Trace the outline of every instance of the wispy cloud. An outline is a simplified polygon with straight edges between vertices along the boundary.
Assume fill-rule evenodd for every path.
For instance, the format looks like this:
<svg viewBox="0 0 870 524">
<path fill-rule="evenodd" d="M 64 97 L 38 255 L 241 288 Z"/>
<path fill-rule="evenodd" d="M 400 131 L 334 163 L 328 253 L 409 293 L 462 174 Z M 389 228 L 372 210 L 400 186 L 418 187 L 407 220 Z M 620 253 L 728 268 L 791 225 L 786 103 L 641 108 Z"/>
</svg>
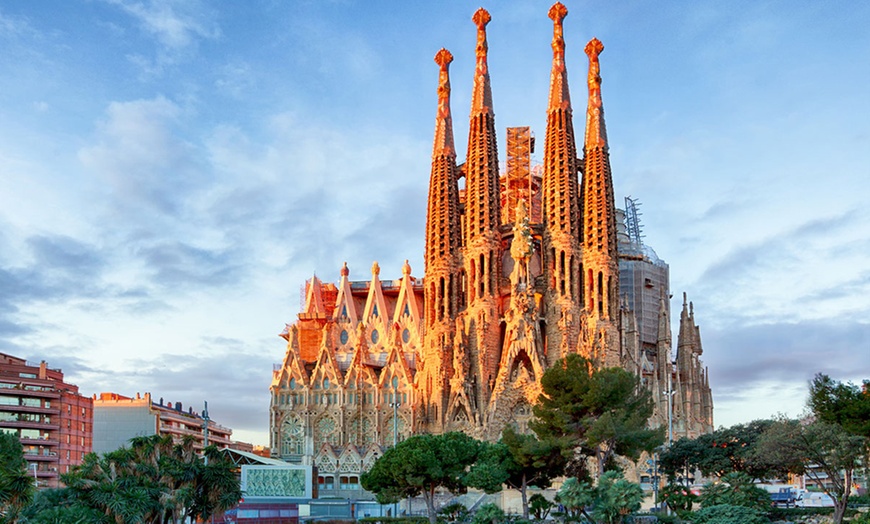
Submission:
<svg viewBox="0 0 870 524">
<path fill-rule="evenodd" d="M 125 0 L 106 0 L 137 20 L 141 29 L 158 42 L 158 49 L 153 57 L 137 54 L 129 55 L 132 61 L 142 67 L 144 72 L 158 75 L 164 72 L 164 68 L 175 64 L 194 53 L 200 40 L 219 38 L 220 32 L 215 17 L 206 4 L 193 0 L 178 1 L 174 0 L 147 0 L 143 1 Z"/>
</svg>

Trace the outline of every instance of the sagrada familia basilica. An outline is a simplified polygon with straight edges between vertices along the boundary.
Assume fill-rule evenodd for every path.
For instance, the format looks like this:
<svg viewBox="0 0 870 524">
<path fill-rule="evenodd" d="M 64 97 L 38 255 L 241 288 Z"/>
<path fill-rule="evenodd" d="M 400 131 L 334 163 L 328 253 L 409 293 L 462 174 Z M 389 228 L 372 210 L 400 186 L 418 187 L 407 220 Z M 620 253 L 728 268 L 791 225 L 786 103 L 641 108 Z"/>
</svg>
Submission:
<svg viewBox="0 0 870 524">
<path fill-rule="evenodd" d="M 642 242 L 633 199 L 626 199 L 626 210 L 616 209 L 602 101 L 599 56 L 604 46 L 596 38 L 588 42 L 588 98 L 582 151 L 576 145 L 562 25 L 568 10 L 558 2 L 548 11 L 553 23 L 553 56 L 542 165 L 530 166 L 534 140 L 528 128 L 508 128 L 506 169 L 500 172 L 487 53 L 486 28 L 491 16 L 482 8 L 472 16 L 478 32 L 466 161 L 457 163 L 450 103 L 450 52 L 442 48 L 434 57 L 440 71 L 425 234 L 425 278 L 414 277 L 407 261 L 398 280 L 382 280 L 377 262 L 367 280 L 353 281 L 345 264 L 336 285 L 314 278 L 306 282 L 304 308 L 282 334 L 288 343 L 283 363 L 274 369 L 271 387 L 271 444 L 273 456 L 318 466 L 321 489 L 358 489 L 358 478 L 387 447 L 415 433 L 460 430 L 479 438 L 497 440 L 507 424 L 526 431 L 544 371 L 568 353 L 580 353 L 601 366 L 619 366 L 638 375 L 657 401 L 651 426 L 671 425 L 674 438 L 713 431 L 713 407 L 707 372 L 700 360 L 702 348 L 692 306 L 683 300 L 675 359 L 671 339 L 668 267 Z"/>
</svg>

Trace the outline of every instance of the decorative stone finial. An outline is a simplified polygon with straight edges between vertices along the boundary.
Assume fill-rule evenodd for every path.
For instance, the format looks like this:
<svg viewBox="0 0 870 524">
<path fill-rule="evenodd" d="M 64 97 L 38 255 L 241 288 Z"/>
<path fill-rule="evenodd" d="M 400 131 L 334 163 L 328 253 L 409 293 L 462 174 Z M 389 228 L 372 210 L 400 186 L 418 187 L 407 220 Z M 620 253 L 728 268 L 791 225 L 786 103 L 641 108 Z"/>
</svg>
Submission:
<svg viewBox="0 0 870 524">
<path fill-rule="evenodd" d="M 453 60 L 453 56 L 447 49 L 443 48 L 437 52 L 434 58 L 440 69 L 439 77 L 438 96 L 438 101 L 435 136 L 433 150 L 433 157 L 437 155 L 455 155 L 455 150 L 453 141 L 452 120 L 450 105 L 450 96 L 449 65 Z"/>
<path fill-rule="evenodd" d="M 547 16 L 554 21 L 554 35 L 552 45 L 555 53 L 558 53 L 564 55 L 565 44 L 563 36 L 563 25 L 562 23 L 568 12 L 567 8 L 561 3 L 557 1 L 550 9 Z"/>
<path fill-rule="evenodd" d="M 488 70 L 487 58 L 488 46 L 486 36 L 486 26 L 491 20 L 490 13 L 481 7 L 473 15 L 472 20 L 477 27 L 476 65 L 472 95 L 471 114 L 473 119 L 475 114 L 486 112 L 492 113 L 492 96 Z"/>
<path fill-rule="evenodd" d="M 599 56 L 605 46 L 596 38 L 592 38 L 585 47 L 585 51 L 589 58 L 588 86 L 589 94 L 588 98 L 587 123 L 585 142 L 586 149 L 597 148 L 608 148 L 603 112 L 603 105 L 601 95 L 601 82 Z"/>
<path fill-rule="evenodd" d="M 488 49 L 485 30 L 486 26 L 491 20 L 491 16 L 489 12 L 483 8 L 479 8 L 473 15 L 472 20 L 478 28 L 476 56 L 485 55 Z"/>
<path fill-rule="evenodd" d="M 404 273 L 402 274 L 407 276 L 411 274 L 411 266 L 409 265 L 409 261 L 406 259 L 403 265 L 402 272 Z"/>
<path fill-rule="evenodd" d="M 552 45 L 553 51 L 553 61 L 551 75 L 548 111 L 561 110 L 570 110 L 571 106 L 565 61 L 565 43 L 563 35 L 563 20 L 567 15 L 567 8 L 562 4 L 558 2 L 549 9 L 548 16 L 554 21 L 554 29 Z"/>
<path fill-rule="evenodd" d="M 380 272 L 380 268 L 378 262 L 374 261 L 371 269 L 373 277 L 378 276 Z"/>
<path fill-rule="evenodd" d="M 349 276 L 349 270 L 347 264 L 347 262 L 345 261 L 342 268 L 341 267 L 340 273 L 342 277 L 345 277 Z"/>
</svg>

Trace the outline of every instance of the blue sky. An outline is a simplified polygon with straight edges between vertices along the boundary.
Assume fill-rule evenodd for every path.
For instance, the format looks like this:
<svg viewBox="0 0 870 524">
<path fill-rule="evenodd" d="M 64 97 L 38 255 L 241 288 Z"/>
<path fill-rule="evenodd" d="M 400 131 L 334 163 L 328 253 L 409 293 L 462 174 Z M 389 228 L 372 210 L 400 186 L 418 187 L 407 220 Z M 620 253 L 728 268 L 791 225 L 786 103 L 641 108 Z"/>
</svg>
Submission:
<svg viewBox="0 0 870 524">
<path fill-rule="evenodd" d="M 313 274 L 335 281 L 345 260 L 353 278 L 367 279 L 372 260 L 379 260 L 383 278 L 399 278 L 404 258 L 421 277 L 425 210 L 438 72 L 432 56 L 443 46 L 452 52 L 453 117 L 460 158 L 464 155 L 476 31 L 470 19 L 478 2 L 257 1 L 239 2 L 89 0 L 3 3 L 0 7 L 0 341 L 2 351 L 59 367 L 87 394 L 144 392 L 197 407 L 208 399 L 212 418 L 235 429 L 235 438 L 268 444 L 268 387 L 273 363 L 281 362 L 285 347 L 276 334 L 298 313 L 301 285 Z M 586 42 L 594 36 L 605 43 L 600 72 L 618 205 L 627 194 L 640 200 L 646 240 L 671 267 L 672 292 L 693 300 L 711 376 L 717 426 L 803 410 L 807 382 L 817 371 L 852 382 L 870 377 L 870 67 L 870 4 L 859 2 L 569 2 L 565 28 L 567 63 L 578 131 L 585 111 Z M 542 139 L 551 59 L 549 1 L 498 1 L 489 6 L 490 71 L 500 145 L 507 126 L 529 125 Z"/>
</svg>

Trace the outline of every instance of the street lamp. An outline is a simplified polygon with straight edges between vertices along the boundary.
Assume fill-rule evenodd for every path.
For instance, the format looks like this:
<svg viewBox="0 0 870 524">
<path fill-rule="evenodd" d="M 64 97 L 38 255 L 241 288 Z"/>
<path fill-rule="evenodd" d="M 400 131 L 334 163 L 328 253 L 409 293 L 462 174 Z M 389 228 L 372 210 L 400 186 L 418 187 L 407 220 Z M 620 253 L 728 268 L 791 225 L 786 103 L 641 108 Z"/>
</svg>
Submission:
<svg viewBox="0 0 870 524">
<path fill-rule="evenodd" d="M 204 409 L 202 414 L 203 422 L 203 454 L 205 465 L 208 465 L 208 458 L 205 452 L 205 448 L 207 448 L 209 444 L 208 442 L 209 434 L 209 417 L 208 412 L 207 401 L 204 401 Z"/>
<path fill-rule="evenodd" d="M 399 401 L 398 393 L 397 388 L 399 380 L 397 376 L 392 377 L 393 395 L 393 401 L 389 405 L 394 408 L 393 427 L 393 444 L 394 448 L 397 444 L 398 436 L 398 408 L 402 405 Z"/>
<path fill-rule="evenodd" d="M 393 376 L 391 383 L 393 387 L 393 400 L 390 404 L 394 411 L 393 424 L 393 447 L 397 446 L 398 438 L 398 409 L 401 404 L 399 401 L 398 391 L 397 389 L 399 380 L 397 376 Z M 393 509 L 394 517 L 398 517 L 398 502 L 396 502 Z"/>
<path fill-rule="evenodd" d="M 673 440 L 673 396 L 676 392 L 673 390 L 672 381 L 673 366 L 676 362 L 671 362 L 671 366 L 669 366 L 667 376 L 667 390 L 663 393 L 667 399 L 668 425 L 668 439 L 667 443 L 669 448 L 672 444 Z"/>
</svg>

